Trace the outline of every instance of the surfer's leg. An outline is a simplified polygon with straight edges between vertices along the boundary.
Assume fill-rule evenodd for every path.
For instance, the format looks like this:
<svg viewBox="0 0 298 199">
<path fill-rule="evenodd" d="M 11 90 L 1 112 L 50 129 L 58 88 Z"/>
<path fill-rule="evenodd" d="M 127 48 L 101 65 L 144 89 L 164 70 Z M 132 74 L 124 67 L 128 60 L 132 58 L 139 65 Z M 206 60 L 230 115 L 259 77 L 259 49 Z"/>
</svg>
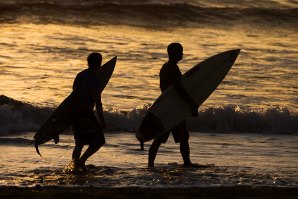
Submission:
<svg viewBox="0 0 298 199">
<path fill-rule="evenodd" d="M 79 165 L 81 165 L 81 167 L 85 167 L 85 163 L 90 156 L 91 156 L 99 150 L 105 143 L 105 138 L 102 130 L 93 113 L 92 113 L 86 121 L 88 121 L 88 126 L 82 129 L 84 129 L 84 134 L 82 134 L 82 139 L 84 140 L 84 144 L 90 145 L 88 147 L 79 160 Z"/>
<path fill-rule="evenodd" d="M 190 152 L 189 145 L 188 141 L 182 141 L 181 139 L 180 146 L 180 152 L 183 158 L 184 163 L 184 167 L 188 167 L 192 164 L 190 160 Z"/>
<path fill-rule="evenodd" d="M 149 149 L 148 162 L 148 167 L 152 167 L 153 169 L 154 165 L 154 162 L 159 148 L 162 143 L 166 143 L 170 134 L 170 132 L 166 133 L 154 139 L 154 140 Z"/>
<path fill-rule="evenodd" d="M 186 124 L 185 120 L 180 126 L 180 132 L 179 130 L 180 136 L 180 151 L 183 158 L 184 163 L 184 167 L 191 168 L 202 168 L 202 165 L 196 164 L 191 162 L 190 157 L 189 137 L 189 133 Z"/>
<path fill-rule="evenodd" d="M 180 146 L 180 152 L 183 158 L 184 163 L 184 167 L 188 167 L 192 164 L 190 160 L 190 156 L 189 139 L 189 134 L 188 130 L 186 126 L 186 122 L 185 121 L 180 124 L 179 123 L 179 128 Z"/>
<path fill-rule="evenodd" d="M 105 143 L 104 139 L 103 141 L 100 142 L 95 144 L 90 144 L 86 151 L 84 153 L 79 160 L 80 163 L 83 167 L 85 164 L 85 163 L 90 156 L 91 156 L 99 150 Z"/>
<path fill-rule="evenodd" d="M 77 144 L 76 142 L 75 147 L 73 151 L 72 158 L 72 159 L 74 162 L 78 161 L 80 158 L 81 152 L 83 148 L 84 145 L 80 144 Z"/>
<path fill-rule="evenodd" d="M 81 152 L 83 148 L 84 144 L 79 142 L 76 142 L 75 145 L 75 147 L 72 154 L 72 161 L 64 168 L 64 172 L 69 173 L 75 173 L 80 172 L 79 160 L 80 158 Z"/>
<path fill-rule="evenodd" d="M 154 165 L 154 162 L 159 148 L 162 142 L 157 138 L 156 140 L 155 138 L 149 149 L 148 162 L 148 167 L 152 167 L 153 169 Z"/>
</svg>

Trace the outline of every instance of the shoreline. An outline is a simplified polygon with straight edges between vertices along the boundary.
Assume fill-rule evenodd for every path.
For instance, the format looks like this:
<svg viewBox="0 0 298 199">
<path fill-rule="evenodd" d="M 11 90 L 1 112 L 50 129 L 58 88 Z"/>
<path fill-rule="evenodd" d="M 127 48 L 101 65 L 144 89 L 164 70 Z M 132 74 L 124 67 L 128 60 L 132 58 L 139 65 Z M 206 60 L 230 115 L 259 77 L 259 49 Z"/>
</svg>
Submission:
<svg viewBox="0 0 298 199">
<path fill-rule="evenodd" d="M 194 198 L 207 199 L 221 198 L 238 199 L 246 199 L 250 198 L 259 199 L 271 199 L 275 198 L 292 199 L 297 198 L 298 188 L 297 186 L 293 187 L 273 186 L 254 186 L 244 185 L 200 187 L 155 187 L 151 188 L 145 187 L 91 187 L 93 186 L 85 187 L 80 186 L 76 187 L 52 186 L 43 186 L 37 185 L 34 187 L 1 186 L 0 187 L 0 198 L 9 198 L 14 199 L 19 198 L 32 199 L 43 198 L 43 199 L 72 197 L 73 198 L 99 198 L 119 199 L 124 198 L 135 199 L 140 198 L 144 199 L 155 198 L 166 198 L 181 199 L 185 198 L 190 199 Z"/>
</svg>

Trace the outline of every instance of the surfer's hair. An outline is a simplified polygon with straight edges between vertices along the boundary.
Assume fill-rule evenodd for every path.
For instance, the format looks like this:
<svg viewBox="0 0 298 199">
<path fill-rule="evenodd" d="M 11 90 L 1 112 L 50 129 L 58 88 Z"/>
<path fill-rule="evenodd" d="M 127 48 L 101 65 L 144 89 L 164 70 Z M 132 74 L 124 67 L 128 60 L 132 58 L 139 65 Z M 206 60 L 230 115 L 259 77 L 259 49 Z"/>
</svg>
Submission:
<svg viewBox="0 0 298 199">
<path fill-rule="evenodd" d="M 93 53 L 89 54 L 89 55 L 87 59 L 88 63 L 88 67 L 90 68 L 94 68 L 94 67 L 98 66 L 98 63 L 101 63 L 102 59 L 102 55 L 99 53 Z"/>
<path fill-rule="evenodd" d="M 177 54 L 175 53 L 183 50 L 183 49 L 182 45 L 179 43 L 172 43 L 168 45 L 167 50 L 169 56 Z"/>
</svg>

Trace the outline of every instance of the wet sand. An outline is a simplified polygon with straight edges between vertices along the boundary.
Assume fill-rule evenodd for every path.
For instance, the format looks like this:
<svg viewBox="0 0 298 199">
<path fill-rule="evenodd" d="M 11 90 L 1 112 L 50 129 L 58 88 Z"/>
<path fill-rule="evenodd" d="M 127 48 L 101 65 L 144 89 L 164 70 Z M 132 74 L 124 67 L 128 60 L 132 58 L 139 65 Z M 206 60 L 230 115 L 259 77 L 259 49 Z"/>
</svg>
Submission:
<svg viewBox="0 0 298 199">
<path fill-rule="evenodd" d="M 6 198 L 17 199 L 22 198 L 27 199 L 41 199 L 39 198 L 48 199 L 53 198 L 57 199 L 68 198 L 78 199 L 93 198 L 126 199 L 126 198 L 133 199 L 161 198 L 170 199 L 190 199 L 194 198 L 207 199 L 223 198 L 236 199 L 246 199 L 250 198 L 259 199 L 297 199 L 298 187 L 288 187 L 266 186 L 225 186 L 203 187 L 185 187 L 179 188 L 175 187 L 167 188 L 164 187 L 156 188 L 128 187 L 115 188 L 97 187 L 70 187 L 56 186 L 44 187 L 37 185 L 38 186 L 27 188 L 29 187 L 0 187 L 0 198 Z"/>
</svg>

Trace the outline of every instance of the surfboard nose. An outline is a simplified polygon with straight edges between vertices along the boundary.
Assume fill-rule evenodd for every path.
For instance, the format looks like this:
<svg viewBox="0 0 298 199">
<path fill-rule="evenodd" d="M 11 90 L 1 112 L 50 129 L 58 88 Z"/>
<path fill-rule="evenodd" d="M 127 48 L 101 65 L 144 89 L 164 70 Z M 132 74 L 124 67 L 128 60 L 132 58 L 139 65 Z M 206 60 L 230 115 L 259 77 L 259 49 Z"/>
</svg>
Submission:
<svg viewBox="0 0 298 199">
<path fill-rule="evenodd" d="M 233 52 L 238 55 L 240 53 L 241 49 L 234 49 Z"/>
<path fill-rule="evenodd" d="M 232 64 L 233 65 L 237 58 L 241 50 L 242 49 L 233 49 L 235 50 L 231 50 L 231 60 L 230 60 Z"/>
</svg>

